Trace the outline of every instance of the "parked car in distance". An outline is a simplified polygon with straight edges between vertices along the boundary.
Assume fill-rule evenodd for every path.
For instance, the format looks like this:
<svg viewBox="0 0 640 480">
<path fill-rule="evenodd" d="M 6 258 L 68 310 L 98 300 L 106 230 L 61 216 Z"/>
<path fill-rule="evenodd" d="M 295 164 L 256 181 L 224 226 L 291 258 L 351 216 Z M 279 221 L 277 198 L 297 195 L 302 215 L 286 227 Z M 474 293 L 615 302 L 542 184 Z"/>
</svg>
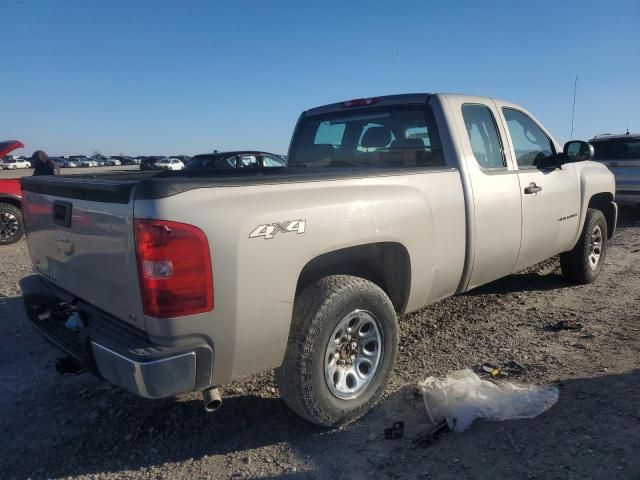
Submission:
<svg viewBox="0 0 640 480">
<path fill-rule="evenodd" d="M 162 159 L 167 157 L 152 156 L 143 157 L 140 163 L 140 170 L 155 170 L 155 163 Z"/>
<path fill-rule="evenodd" d="M 16 242 L 22 237 L 24 232 L 23 219 L 21 210 L 22 198 L 21 186 L 18 179 L 0 179 L 0 245 L 4 245 Z M 0 160 L 14 150 L 25 147 L 23 143 L 15 140 L 0 142 Z"/>
<path fill-rule="evenodd" d="M 90 166 L 88 165 L 84 165 L 84 163 L 88 161 L 92 161 L 93 160 L 84 155 L 72 155 L 74 156 L 70 156 L 66 157 L 67 161 L 71 162 L 77 166 L 75 167 L 79 167 Z"/>
<path fill-rule="evenodd" d="M 98 164 L 98 166 L 113 166 L 114 164 L 113 159 L 107 156 L 100 154 L 90 158 Z"/>
<path fill-rule="evenodd" d="M 53 161 L 60 168 L 69 168 L 69 161 L 66 159 L 59 157 L 49 157 L 51 161 Z"/>
<path fill-rule="evenodd" d="M 52 159 L 59 164 L 61 168 L 76 168 L 79 166 L 79 162 L 76 160 L 72 158 L 68 157 L 56 157 Z"/>
<path fill-rule="evenodd" d="M 21 208 L 22 194 L 19 179 L 0 179 L 0 245 L 4 245 L 16 242 L 23 236 L 24 231 Z"/>
<path fill-rule="evenodd" d="M 587 142 L 571 141 L 561 147 L 531 113 L 516 104 L 486 97 L 424 93 L 357 99 L 303 111 L 292 136 L 286 168 L 250 168 L 262 154 L 245 152 L 222 157 L 229 169 L 187 170 L 169 175 L 130 174 L 100 183 L 86 178 L 28 177 L 21 179 L 29 254 L 36 274 L 20 281 L 26 311 L 35 328 L 67 354 L 71 372 L 83 368 L 140 396 L 156 398 L 202 390 L 205 408 L 212 411 L 222 403 L 216 387 L 253 373 L 274 369 L 280 395 L 292 410 L 311 422 L 332 427 L 349 423 L 363 415 L 381 398 L 398 354 L 399 317 L 450 296 L 468 291 L 559 254 L 562 276 L 577 285 L 595 281 L 605 264 L 608 242 L 616 230 L 615 178 L 605 166 L 590 160 L 594 150 Z M 82 332 L 72 332 L 64 325 L 75 308 L 82 319 Z"/>
<path fill-rule="evenodd" d="M 75 168 L 79 166 L 77 161 L 72 160 L 67 158 L 61 157 L 50 157 L 52 161 L 54 161 L 61 168 Z"/>
<path fill-rule="evenodd" d="M 3 168 L 8 170 L 25 169 L 31 168 L 31 162 L 21 157 L 14 157 L 8 156 L 3 159 Z"/>
<path fill-rule="evenodd" d="M 188 170 L 200 170 L 204 169 L 227 170 L 241 168 L 286 167 L 286 162 L 279 156 L 271 153 L 259 151 L 232 151 L 230 152 L 221 152 L 209 154 L 201 154 L 193 156 L 185 168 Z"/>
<path fill-rule="evenodd" d="M 594 148 L 594 160 L 602 163 L 608 167 L 615 176 L 616 186 L 616 199 L 617 203 L 640 206 L 640 133 L 628 133 L 618 135 L 606 134 L 597 136 L 590 140 Z"/>
<path fill-rule="evenodd" d="M 154 164 L 154 168 L 160 170 L 181 170 L 185 168 L 185 166 L 182 161 L 176 158 L 163 158 L 158 161 Z"/>
<path fill-rule="evenodd" d="M 138 163 L 135 158 L 128 156 L 112 156 L 111 158 L 120 162 L 121 163 L 117 163 L 117 165 L 134 165 Z"/>
<path fill-rule="evenodd" d="M 84 158 L 79 161 L 79 166 L 82 167 L 96 167 L 101 166 L 99 162 L 93 159 L 89 158 Z"/>
</svg>

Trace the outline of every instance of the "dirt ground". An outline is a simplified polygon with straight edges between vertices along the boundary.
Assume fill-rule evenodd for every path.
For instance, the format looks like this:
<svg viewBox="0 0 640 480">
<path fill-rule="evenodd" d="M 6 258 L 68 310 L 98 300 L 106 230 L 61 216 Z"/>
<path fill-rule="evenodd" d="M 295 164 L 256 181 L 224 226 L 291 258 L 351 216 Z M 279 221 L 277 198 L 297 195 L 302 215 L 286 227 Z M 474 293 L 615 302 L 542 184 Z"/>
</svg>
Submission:
<svg viewBox="0 0 640 480">
<path fill-rule="evenodd" d="M 535 479 L 640 478 L 640 291 L 640 210 L 622 210 L 618 231 L 610 247 L 603 273 L 593 285 L 575 287 L 561 280 L 557 258 L 459 297 L 452 298 L 402 318 L 400 356 L 384 399 L 365 418 L 341 430 L 326 430 L 309 424 L 290 413 L 278 396 L 272 373 L 255 376 L 225 387 L 223 408 L 212 414 L 205 414 L 198 394 L 157 401 L 142 400 L 89 376 L 58 377 L 52 362 L 59 355 L 32 330 L 24 315 L 17 283 L 30 269 L 25 241 L 0 250 L 0 479 L 47 478 L 225 478 L 356 479 L 375 478 L 450 479 L 523 478 Z M 477 421 L 464 433 L 444 433 L 427 447 L 417 447 L 412 441 L 430 426 L 414 384 L 425 377 L 467 367 L 477 370 L 482 362 L 514 367 L 512 381 L 560 386 L 559 402 L 536 419 L 499 422 Z M 383 429 L 399 419 L 406 423 L 404 439 L 384 440 Z M 551 326 L 562 320 L 580 324 L 580 329 L 555 331 Z"/>
</svg>

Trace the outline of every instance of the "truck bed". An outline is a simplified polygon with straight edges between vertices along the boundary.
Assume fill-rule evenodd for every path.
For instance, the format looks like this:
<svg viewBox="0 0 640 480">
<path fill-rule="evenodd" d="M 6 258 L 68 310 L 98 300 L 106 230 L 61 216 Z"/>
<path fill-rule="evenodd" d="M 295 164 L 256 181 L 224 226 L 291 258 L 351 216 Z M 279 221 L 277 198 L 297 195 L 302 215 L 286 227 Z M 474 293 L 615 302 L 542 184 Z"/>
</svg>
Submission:
<svg viewBox="0 0 640 480">
<path fill-rule="evenodd" d="M 81 199 L 99 202 L 116 203 L 127 203 L 131 200 L 154 199 L 164 198 L 198 188 L 233 187 L 274 184 L 322 181 L 425 173 L 423 168 L 412 169 L 387 167 L 329 167 L 323 168 L 285 167 L 283 168 L 267 168 L 224 170 L 180 171 L 152 172 L 147 171 L 123 172 L 86 175 L 24 177 L 21 181 L 24 190 L 59 197 Z M 442 168 L 444 172 L 453 168 Z"/>
</svg>

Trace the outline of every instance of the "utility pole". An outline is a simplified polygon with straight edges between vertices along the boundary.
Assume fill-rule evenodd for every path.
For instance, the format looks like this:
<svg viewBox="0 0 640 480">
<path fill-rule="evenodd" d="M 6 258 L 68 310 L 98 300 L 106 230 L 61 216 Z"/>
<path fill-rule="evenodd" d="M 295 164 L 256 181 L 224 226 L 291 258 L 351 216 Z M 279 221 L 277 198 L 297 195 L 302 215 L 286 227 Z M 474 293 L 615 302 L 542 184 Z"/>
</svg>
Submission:
<svg viewBox="0 0 640 480">
<path fill-rule="evenodd" d="M 577 86 L 578 76 L 576 75 L 574 83 L 573 104 L 572 108 L 571 127 L 570 140 L 573 140 L 574 122 L 575 112 L 576 96 Z"/>
</svg>

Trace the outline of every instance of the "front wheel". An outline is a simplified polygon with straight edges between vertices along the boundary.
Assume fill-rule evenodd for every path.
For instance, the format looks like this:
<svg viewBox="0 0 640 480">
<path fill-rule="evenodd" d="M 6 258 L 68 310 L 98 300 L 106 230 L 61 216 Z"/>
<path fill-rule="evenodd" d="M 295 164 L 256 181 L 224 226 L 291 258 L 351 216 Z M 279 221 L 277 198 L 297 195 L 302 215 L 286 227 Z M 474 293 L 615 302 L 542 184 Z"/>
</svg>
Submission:
<svg viewBox="0 0 640 480">
<path fill-rule="evenodd" d="M 388 381 L 397 354 L 398 334 L 397 318 L 392 304 L 385 292 L 375 284 L 359 277 L 337 275 L 323 278 L 306 288 L 297 298 L 295 302 L 289 341 L 282 366 L 276 370 L 276 377 L 282 398 L 295 413 L 314 423 L 329 427 L 333 427 L 349 423 L 364 415 L 380 398 Z"/>
<path fill-rule="evenodd" d="M 23 235 L 23 223 L 20 209 L 8 203 L 0 203 L 0 246 L 17 242 Z"/>
<path fill-rule="evenodd" d="M 608 233 L 606 220 L 603 213 L 599 210 L 591 208 L 587 210 L 584 227 L 577 244 L 571 251 L 561 254 L 560 259 L 561 267 L 563 276 L 569 281 L 580 284 L 587 284 L 594 281 L 602 269 L 607 251 L 607 239 Z"/>
</svg>

